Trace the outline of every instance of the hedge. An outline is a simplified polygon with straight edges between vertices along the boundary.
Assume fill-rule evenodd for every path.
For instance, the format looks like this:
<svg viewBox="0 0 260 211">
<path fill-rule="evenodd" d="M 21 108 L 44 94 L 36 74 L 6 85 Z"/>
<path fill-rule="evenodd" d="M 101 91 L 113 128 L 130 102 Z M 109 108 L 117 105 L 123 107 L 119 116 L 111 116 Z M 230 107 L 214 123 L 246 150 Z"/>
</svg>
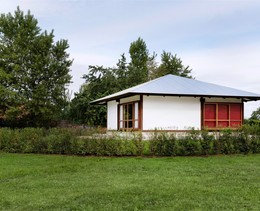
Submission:
<svg viewBox="0 0 260 211">
<path fill-rule="evenodd" d="M 103 156 L 196 156 L 222 154 L 237 154 L 260 153 L 260 125 L 245 125 L 239 130 L 224 130 L 219 132 L 197 131 L 192 131 L 180 137 L 175 134 L 156 132 L 151 136 L 150 140 L 142 140 L 141 136 L 133 136 L 136 138 L 129 139 L 115 135 L 111 137 L 98 135 L 94 136 L 88 133 L 82 129 L 80 130 L 53 128 L 54 129 L 32 128 L 16 129 L 4 128 L 0 128 L 0 151 L 15 153 L 30 153 L 53 154 L 88 155 Z"/>
</svg>

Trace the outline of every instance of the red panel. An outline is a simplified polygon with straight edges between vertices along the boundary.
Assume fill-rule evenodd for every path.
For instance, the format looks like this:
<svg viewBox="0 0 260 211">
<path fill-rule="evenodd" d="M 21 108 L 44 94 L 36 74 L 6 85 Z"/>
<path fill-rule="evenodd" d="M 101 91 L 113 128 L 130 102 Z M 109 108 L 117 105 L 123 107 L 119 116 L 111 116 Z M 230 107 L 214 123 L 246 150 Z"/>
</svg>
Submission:
<svg viewBox="0 0 260 211">
<path fill-rule="evenodd" d="M 205 119 L 216 119 L 216 105 L 214 104 L 205 104 Z"/>
<path fill-rule="evenodd" d="M 214 121 L 205 121 L 205 125 L 204 126 L 208 128 L 215 128 L 216 126 L 216 122 Z"/>
<path fill-rule="evenodd" d="M 242 120 L 241 105 L 242 104 L 230 104 L 230 120 Z"/>
<path fill-rule="evenodd" d="M 230 127 L 234 127 L 232 128 L 236 127 L 240 127 L 241 126 L 241 122 L 239 121 L 231 121 L 230 123 Z"/>
<path fill-rule="evenodd" d="M 218 107 L 218 119 L 221 120 L 228 120 L 229 118 L 229 105 L 227 104 L 219 104 Z"/>
<path fill-rule="evenodd" d="M 229 122 L 227 121 L 219 121 L 218 124 L 219 129 L 220 128 L 224 128 L 229 127 Z"/>
<path fill-rule="evenodd" d="M 204 126 L 208 128 L 214 128 L 219 127 L 217 128 L 237 127 L 241 126 L 242 122 L 242 104 L 238 103 L 221 103 L 217 104 L 213 103 L 205 104 L 204 115 Z"/>
</svg>

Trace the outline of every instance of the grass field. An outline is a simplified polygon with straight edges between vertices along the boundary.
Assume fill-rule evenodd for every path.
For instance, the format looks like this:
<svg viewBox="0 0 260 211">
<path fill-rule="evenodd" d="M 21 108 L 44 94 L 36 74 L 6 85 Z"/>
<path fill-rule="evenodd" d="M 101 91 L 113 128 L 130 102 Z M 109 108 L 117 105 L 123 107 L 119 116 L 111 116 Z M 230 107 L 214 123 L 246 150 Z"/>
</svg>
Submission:
<svg viewBox="0 0 260 211">
<path fill-rule="evenodd" d="M 0 210 L 260 210 L 260 155 L 251 155 L 245 156 L 241 155 L 229 156 L 195 157 L 149 158 L 118 158 L 62 156 L 50 155 L 12 154 L 0 153 Z"/>
</svg>

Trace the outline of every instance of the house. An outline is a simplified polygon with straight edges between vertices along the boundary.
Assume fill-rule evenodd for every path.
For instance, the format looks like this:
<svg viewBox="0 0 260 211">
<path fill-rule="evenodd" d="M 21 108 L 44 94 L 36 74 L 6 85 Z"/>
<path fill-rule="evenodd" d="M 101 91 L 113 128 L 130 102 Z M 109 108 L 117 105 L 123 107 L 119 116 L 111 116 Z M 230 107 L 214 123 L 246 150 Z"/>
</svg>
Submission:
<svg viewBox="0 0 260 211">
<path fill-rule="evenodd" d="M 244 110 L 244 102 L 260 100 L 260 95 L 258 94 L 231 88 L 173 75 L 167 75 L 156 79 L 127 89 L 105 97 L 93 101 L 92 104 L 107 105 L 107 130 L 139 130 L 144 132 L 151 131 L 156 129 L 168 131 L 184 131 L 193 128 L 200 130 L 205 128 L 210 129 L 233 128 L 241 126 L 243 122 Z"/>
</svg>

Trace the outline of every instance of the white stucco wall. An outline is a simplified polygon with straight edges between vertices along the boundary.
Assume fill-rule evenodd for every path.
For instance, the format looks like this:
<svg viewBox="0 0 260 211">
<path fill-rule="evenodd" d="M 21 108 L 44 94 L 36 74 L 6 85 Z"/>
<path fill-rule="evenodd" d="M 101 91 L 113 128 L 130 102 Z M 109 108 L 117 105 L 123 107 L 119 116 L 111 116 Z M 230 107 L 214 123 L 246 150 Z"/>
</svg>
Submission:
<svg viewBox="0 0 260 211">
<path fill-rule="evenodd" d="M 117 102 L 115 101 L 109 101 L 107 104 L 107 129 L 110 130 L 117 130 L 118 113 L 117 110 Z"/>
<path fill-rule="evenodd" d="M 186 130 L 192 127 L 196 129 L 201 129 L 201 107 L 200 98 L 188 97 L 152 96 L 143 96 L 143 130 L 152 130 L 156 129 L 169 130 Z"/>
</svg>

